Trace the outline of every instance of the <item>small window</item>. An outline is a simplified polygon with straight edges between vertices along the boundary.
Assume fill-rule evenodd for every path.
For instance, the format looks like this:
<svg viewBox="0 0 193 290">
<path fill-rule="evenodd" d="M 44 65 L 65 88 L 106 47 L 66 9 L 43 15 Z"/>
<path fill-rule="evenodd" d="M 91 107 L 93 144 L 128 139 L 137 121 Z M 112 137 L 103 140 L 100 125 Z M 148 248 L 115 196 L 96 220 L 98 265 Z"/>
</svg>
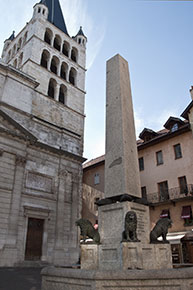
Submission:
<svg viewBox="0 0 193 290">
<path fill-rule="evenodd" d="M 45 13 L 45 9 L 43 9 L 43 16 Z"/>
<path fill-rule="evenodd" d="M 190 205 L 186 206 L 183 206 L 182 209 L 181 218 L 184 219 L 184 226 L 189 226 L 193 225 L 192 209 Z"/>
<path fill-rule="evenodd" d="M 182 157 L 181 146 L 180 144 L 178 144 L 174 145 L 174 147 L 175 159 L 178 159 Z"/>
<path fill-rule="evenodd" d="M 164 201 L 169 200 L 169 194 L 168 187 L 168 183 L 169 182 L 166 181 L 158 183 L 159 198 L 161 202 Z"/>
<path fill-rule="evenodd" d="M 66 102 L 66 94 L 67 90 L 65 86 L 61 85 L 59 93 L 59 102 L 63 104 L 67 103 Z"/>
<path fill-rule="evenodd" d="M 158 151 L 157 153 L 156 151 L 156 155 L 157 165 L 159 165 L 163 164 L 163 156 L 162 151 Z"/>
<path fill-rule="evenodd" d="M 163 209 L 160 215 L 160 218 L 169 218 L 170 220 L 170 211 L 168 209 L 164 209 L 164 211 Z"/>
<path fill-rule="evenodd" d="M 141 191 L 142 197 L 143 198 L 147 200 L 147 193 L 146 186 L 142 186 L 144 187 L 141 187 Z"/>
<path fill-rule="evenodd" d="M 94 184 L 96 185 L 100 183 L 100 177 L 99 173 L 96 173 L 94 177 Z"/>
<path fill-rule="evenodd" d="M 141 157 L 137 160 L 139 160 L 139 170 L 142 171 L 144 170 L 144 161 L 143 157 Z"/>
<path fill-rule="evenodd" d="M 38 8 L 38 13 L 42 12 L 41 11 L 41 8 Z"/>
<path fill-rule="evenodd" d="M 171 131 L 172 132 L 174 132 L 178 130 L 178 124 L 176 123 L 172 126 Z"/>
<path fill-rule="evenodd" d="M 188 193 L 188 188 L 187 183 L 186 176 L 183 176 L 178 178 L 180 190 L 180 194 L 183 194 L 187 195 Z"/>
</svg>

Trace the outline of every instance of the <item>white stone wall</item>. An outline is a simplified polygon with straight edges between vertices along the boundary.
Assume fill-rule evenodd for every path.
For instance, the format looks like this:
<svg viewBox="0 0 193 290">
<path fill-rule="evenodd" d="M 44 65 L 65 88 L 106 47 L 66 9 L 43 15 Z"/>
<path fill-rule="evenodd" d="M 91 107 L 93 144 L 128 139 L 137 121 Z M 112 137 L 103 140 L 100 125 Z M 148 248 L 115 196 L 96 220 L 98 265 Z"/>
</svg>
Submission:
<svg viewBox="0 0 193 290">
<path fill-rule="evenodd" d="M 85 89 L 85 47 L 79 44 L 41 16 L 34 14 L 32 19 L 8 46 L 3 52 L 3 62 L 0 62 L 0 109 L 10 117 L 0 114 L 0 247 L 0 266 L 13 266 L 25 260 L 25 253 L 28 217 L 44 219 L 44 228 L 41 261 L 62 265 L 77 262 L 79 253 L 78 238 L 78 230 L 74 223 L 80 217 L 81 211 L 82 173 L 81 158 L 83 150 Z M 40 65 L 42 53 L 45 48 L 50 54 L 50 62 L 53 55 L 59 59 L 59 63 L 65 62 L 68 66 L 67 79 L 65 80 L 50 71 L 50 66 L 46 69 Z M 67 95 L 65 104 L 59 103 L 57 94 L 54 100 L 47 96 L 50 77 L 56 80 L 58 93 L 61 84 L 67 87 Z M 74 47 L 78 52 L 78 58 L 76 63 L 52 46 L 55 35 L 59 35 L 61 40 L 69 43 L 69 54 Z M 51 45 L 44 42 L 44 35 L 47 27 L 52 30 L 53 36 Z M 77 71 L 77 78 L 74 86 L 69 81 L 69 72 L 72 66 Z M 38 139 L 30 139 L 30 133 Z"/>
</svg>

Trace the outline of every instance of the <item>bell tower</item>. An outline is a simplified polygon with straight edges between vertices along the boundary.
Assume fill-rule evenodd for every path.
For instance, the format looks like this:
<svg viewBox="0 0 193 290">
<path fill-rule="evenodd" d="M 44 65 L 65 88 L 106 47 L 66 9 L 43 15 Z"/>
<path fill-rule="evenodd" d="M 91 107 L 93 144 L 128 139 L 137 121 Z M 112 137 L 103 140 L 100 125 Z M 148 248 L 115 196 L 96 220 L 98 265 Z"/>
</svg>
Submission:
<svg viewBox="0 0 193 290">
<path fill-rule="evenodd" d="M 75 37 L 70 37 L 68 33 L 66 25 L 61 8 L 59 0 L 43 0 L 33 6 L 33 15 L 30 21 L 17 36 L 13 34 L 5 43 L 2 55 L 2 60 L 6 63 L 34 78 L 39 84 L 36 88 L 37 94 L 32 103 L 31 108 L 32 114 L 43 121 L 53 124 L 61 128 L 65 128 L 79 135 L 83 136 L 83 123 L 85 95 L 86 47 L 87 39 L 83 32 L 82 26 Z M 69 122 L 70 118 L 73 121 Z"/>
</svg>

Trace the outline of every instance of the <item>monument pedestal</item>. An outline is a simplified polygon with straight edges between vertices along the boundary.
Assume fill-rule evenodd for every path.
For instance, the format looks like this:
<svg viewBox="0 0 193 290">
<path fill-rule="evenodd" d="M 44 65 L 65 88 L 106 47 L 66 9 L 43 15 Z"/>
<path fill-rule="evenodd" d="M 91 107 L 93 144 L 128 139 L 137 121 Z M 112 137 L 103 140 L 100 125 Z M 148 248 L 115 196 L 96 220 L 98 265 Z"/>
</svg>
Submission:
<svg viewBox="0 0 193 290">
<path fill-rule="evenodd" d="M 172 268 L 172 261 L 170 244 L 152 244 L 137 242 L 122 242 L 117 247 L 113 245 L 81 245 L 81 269 L 90 270 L 152 270 L 170 268 Z"/>
<path fill-rule="evenodd" d="M 150 226 L 149 221 L 149 207 L 144 205 L 133 202 L 129 202 L 124 202 L 111 204 L 99 207 L 99 231 L 101 239 L 101 245 L 87 244 L 81 245 L 81 269 L 100 270 L 115 270 L 138 269 L 148 270 L 153 269 L 172 268 L 172 262 L 171 249 L 169 244 L 150 244 L 149 241 Z M 122 233 L 124 230 L 125 216 L 128 211 L 135 211 L 137 218 L 137 237 L 141 242 L 122 242 Z"/>
</svg>

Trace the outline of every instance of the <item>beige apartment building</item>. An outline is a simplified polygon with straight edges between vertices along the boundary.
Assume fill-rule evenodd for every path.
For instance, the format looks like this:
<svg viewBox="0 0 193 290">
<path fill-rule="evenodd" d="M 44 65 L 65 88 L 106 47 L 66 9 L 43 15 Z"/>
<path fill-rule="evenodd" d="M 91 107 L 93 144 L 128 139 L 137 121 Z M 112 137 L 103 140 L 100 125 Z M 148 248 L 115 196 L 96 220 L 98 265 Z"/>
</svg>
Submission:
<svg viewBox="0 0 193 290">
<path fill-rule="evenodd" d="M 168 234 L 168 239 L 171 244 L 173 259 L 173 263 L 178 264 L 193 263 L 193 218 L 192 214 L 193 206 L 193 135 L 192 131 L 193 117 L 193 100 L 182 114 L 183 119 L 172 117 L 169 118 L 164 125 L 164 129 L 158 132 L 145 128 L 141 133 L 137 142 L 142 197 L 148 201 L 150 208 L 150 216 L 151 228 L 155 225 L 156 221 L 160 218 L 168 217 L 172 219 L 173 225 Z M 83 205 L 87 203 L 87 210 L 83 207 L 82 213 L 84 217 L 88 218 L 88 209 L 93 212 L 92 220 L 93 224 L 97 218 L 97 208 L 92 203 L 103 197 L 104 187 L 104 172 L 105 156 L 103 155 L 84 164 L 83 171 Z M 92 187 L 92 198 L 87 194 Z"/>
</svg>

